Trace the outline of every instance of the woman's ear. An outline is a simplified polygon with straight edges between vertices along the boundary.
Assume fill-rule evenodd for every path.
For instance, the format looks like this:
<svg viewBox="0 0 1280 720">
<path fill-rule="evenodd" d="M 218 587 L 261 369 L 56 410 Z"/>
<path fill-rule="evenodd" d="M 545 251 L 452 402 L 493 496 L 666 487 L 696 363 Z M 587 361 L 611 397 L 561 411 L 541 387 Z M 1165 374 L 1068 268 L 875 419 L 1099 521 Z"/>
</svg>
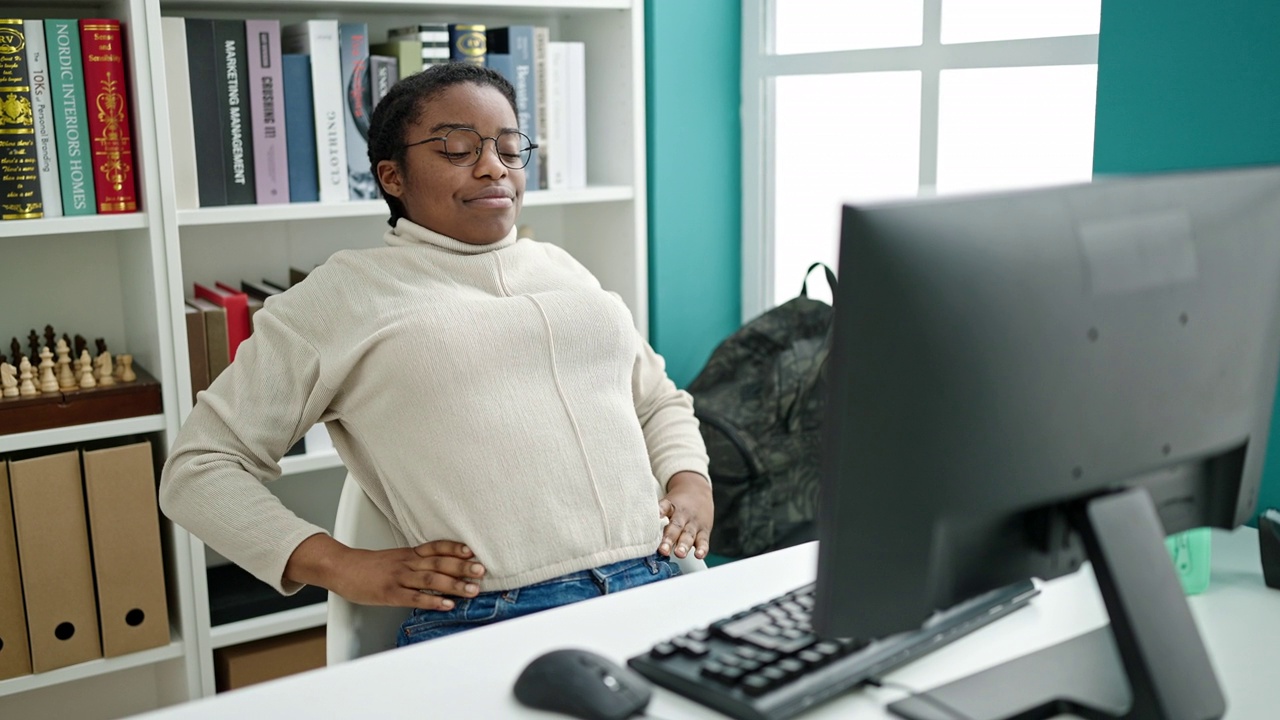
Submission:
<svg viewBox="0 0 1280 720">
<path fill-rule="evenodd" d="M 398 164 L 390 160 L 380 160 L 376 170 L 378 179 L 385 193 L 397 198 L 402 198 L 404 191 L 404 181 Z"/>
</svg>

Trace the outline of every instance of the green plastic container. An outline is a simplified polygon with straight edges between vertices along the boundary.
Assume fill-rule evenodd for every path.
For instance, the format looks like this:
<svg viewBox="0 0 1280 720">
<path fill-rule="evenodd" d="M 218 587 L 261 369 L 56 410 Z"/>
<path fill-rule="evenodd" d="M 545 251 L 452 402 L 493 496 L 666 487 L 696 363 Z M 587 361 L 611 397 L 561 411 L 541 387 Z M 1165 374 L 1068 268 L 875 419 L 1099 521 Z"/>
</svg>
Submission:
<svg viewBox="0 0 1280 720">
<path fill-rule="evenodd" d="M 1182 584 L 1185 594 L 1192 595 L 1203 592 L 1209 585 L 1210 571 L 1211 531 L 1207 528 L 1198 528 L 1166 537 L 1166 544 L 1176 571 Z"/>
</svg>

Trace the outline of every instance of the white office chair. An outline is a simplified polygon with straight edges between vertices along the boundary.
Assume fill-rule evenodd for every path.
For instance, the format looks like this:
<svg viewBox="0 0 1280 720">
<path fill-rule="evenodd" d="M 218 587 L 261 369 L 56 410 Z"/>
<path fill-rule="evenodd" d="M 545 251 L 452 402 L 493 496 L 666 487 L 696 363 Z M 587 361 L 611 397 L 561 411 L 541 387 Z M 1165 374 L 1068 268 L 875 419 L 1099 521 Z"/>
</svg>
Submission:
<svg viewBox="0 0 1280 720">
<path fill-rule="evenodd" d="M 365 606 L 351 603 L 330 591 L 327 604 L 326 661 L 330 665 L 394 648 L 397 630 L 410 613 L 408 609 L 396 607 Z M 344 483 L 337 509 L 333 537 L 348 546 L 371 550 L 386 549 L 401 545 L 389 522 L 349 474 Z M 684 559 L 674 558 L 683 574 L 708 569 L 705 561 L 690 556 Z"/>
</svg>

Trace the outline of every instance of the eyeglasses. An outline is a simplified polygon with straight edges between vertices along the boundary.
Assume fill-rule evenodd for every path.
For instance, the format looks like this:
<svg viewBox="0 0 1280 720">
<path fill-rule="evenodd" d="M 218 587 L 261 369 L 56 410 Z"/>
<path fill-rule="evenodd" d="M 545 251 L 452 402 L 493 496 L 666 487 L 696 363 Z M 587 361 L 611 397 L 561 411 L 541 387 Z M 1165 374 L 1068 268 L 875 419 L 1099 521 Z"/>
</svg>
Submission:
<svg viewBox="0 0 1280 720">
<path fill-rule="evenodd" d="M 493 140 L 497 156 L 503 165 L 512 169 L 523 169 L 531 159 L 532 151 L 539 146 L 531 142 L 530 138 L 522 133 L 513 131 L 502 132 L 497 137 L 485 137 L 475 130 L 468 128 L 456 128 L 441 136 L 428 138 L 417 142 L 406 144 L 406 148 L 435 141 L 439 141 L 443 143 L 445 157 L 453 164 L 460 167 L 472 167 L 480 160 L 485 140 Z"/>
</svg>

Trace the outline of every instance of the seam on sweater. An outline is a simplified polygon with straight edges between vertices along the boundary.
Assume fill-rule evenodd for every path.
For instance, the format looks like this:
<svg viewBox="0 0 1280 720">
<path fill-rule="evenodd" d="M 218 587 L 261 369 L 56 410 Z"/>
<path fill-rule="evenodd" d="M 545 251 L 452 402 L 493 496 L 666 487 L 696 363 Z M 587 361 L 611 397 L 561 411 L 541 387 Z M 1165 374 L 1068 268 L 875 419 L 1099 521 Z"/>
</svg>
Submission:
<svg viewBox="0 0 1280 720">
<path fill-rule="evenodd" d="M 559 376 L 556 358 L 554 336 L 551 323 L 543 307 L 536 298 L 526 295 L 525 297 L 535 306 L 543 320 L 548 342 L 552 377 L 555 386 L 574 433 L 582 459 L 584 463 L 595 501 L 603 521 L 605 546 L 610 546 L 612 542 L 611 526 L 608 511 L 602 499 L 596 476 L 586 449 L 577 418 L 574 414 L 563 389 Z"/>
</svg>

